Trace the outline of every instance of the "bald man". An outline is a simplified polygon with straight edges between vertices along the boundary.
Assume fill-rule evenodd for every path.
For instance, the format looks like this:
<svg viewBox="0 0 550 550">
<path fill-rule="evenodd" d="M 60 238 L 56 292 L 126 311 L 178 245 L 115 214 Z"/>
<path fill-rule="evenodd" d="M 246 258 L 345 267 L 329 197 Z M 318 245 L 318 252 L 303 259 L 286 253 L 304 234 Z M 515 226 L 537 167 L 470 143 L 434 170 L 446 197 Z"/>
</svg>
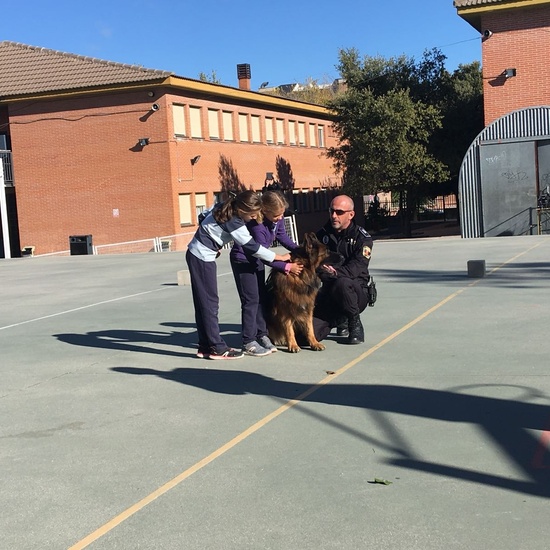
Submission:
<svg viewBox="0 0 550 550">
<path fill-rule="evenodd" d="M 320 275 L 323 285 L 318 297 L 315 316 L 327 322 L 329 327 L 337 326 L 337 335 L 345 337 L 348 344 L 359 344 L 364 342 L 364 329 L 359 315 L 368 305 L 369 264 L 374 240 L 367 231 L 355 223 L 354 199 L 346 195 L 338 195 L 332 200 L 329 210 L 330 219 L 317 234 L 318 239 L 328 246 L 331 251 L 339 253 L 343 260 L 337 266 L 323 266 Z"/>
</svg>

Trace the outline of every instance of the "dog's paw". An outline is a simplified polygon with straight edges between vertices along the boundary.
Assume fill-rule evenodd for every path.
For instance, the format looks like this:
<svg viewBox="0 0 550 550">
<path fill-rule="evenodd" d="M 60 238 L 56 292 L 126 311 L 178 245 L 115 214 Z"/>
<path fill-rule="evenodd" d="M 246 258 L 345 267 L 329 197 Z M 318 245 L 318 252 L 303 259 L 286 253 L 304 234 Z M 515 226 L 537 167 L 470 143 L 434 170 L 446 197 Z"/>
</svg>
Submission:
<svg viewBox="0 0 550 550">
<path fill-rule="evenodd" d="M 310 346 L 312 351 L 322 351 L 326 349 L 326 347 L 322 344 L 318 342 L 317 343 Z"/>
<path fill-rule="evenodd" d="M 298 346 L 289 346 L 288 348 L 288 352 L 293 353 L 297 353 L 301 351 L 301 348 Z"/>
</svg>

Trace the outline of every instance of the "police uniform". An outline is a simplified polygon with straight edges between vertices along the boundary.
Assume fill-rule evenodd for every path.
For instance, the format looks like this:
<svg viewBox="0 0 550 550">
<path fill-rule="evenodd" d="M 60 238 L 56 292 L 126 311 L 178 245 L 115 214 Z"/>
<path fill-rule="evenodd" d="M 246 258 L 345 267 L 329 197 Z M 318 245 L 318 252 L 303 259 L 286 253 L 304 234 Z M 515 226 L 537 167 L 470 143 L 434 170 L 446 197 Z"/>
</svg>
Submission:
<svg viewBox="0 0 550 550">
<path fill-rule="evenodd" d="M 322 229 L 317 232 L 318 239 L 328 247 L 330 251 L 338 253 L 342 261 L 334 267 L 337 273 L 333 274 L 320 270 L 320 276 L 323 286 L 318 296 L 315 316 L 328 322 L 331 327 L 335 326 L 342 317 L 348 319 L 350 338 L 355 340 L 348 343 L 360 343 L 364 339 L 362 326 L 359 315 L 368 305 L 369 264 L 372 252 L 373 240 L 368 232 L 351 220 L 350 225 L 344 230 L 336 232 L 329 221 Z M 351 338 L 352 329 L 357 333 Z"/>
</svg>

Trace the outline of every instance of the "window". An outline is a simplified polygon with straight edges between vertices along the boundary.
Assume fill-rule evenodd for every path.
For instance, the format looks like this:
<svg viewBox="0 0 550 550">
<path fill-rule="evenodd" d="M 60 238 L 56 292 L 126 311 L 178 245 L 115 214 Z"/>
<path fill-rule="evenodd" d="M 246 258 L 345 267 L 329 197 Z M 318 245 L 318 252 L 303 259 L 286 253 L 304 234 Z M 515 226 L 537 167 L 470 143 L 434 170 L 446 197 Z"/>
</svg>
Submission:
<svg viewBox="0 0 550 550">
<path fill-rule="evenodd" d="M 249 141 L 248 128 L 248 115 L 246 114 L 239 113 L 238 117 L 239 123 L 239 134 L 240 140 L 241 142 L 245 142 Z"/>
<path fill-rule="evenodd" d="M 174 134 L 178 136 L 186 136 L 185 108 L 184 105 L 175 104 L 172 106 L 173 118 L 174 130 Z"/>
<path fill-rule="evenodd" d="M 231 112 L 224 111 L 222 114 L 222 118 L 223 136 L 224 140 L 229 141 L 234 141 L 233 132 L 233 117 Z"/>
<path fill-rule="evenodd" d="M 289 126 L 289 133 L 288 138 L 290 146 L 291 145 L 296 145 L 296 122 L 291 120 L 290 120 L 288 124 Z"/>
<path fill-rule="evenodd" d="M 274 143 L 273 126 L 273 118 L 269 117 L 265 117 L 265 126 L 266 142 L 269 143 Z"/>
<path fill-rule="evenodd" d="M 250 118 L 250 124 L 252 127 L 252 141 L 255 143 L 261 143 L 262 140 L 260 136 L 260 117 L 256 115 L 252 115 Z"/>
<path fill-rule="evenodd" d="M 318 126 L 317 130 L 318 140 L 318 146 L 322 148 L 323 147 L 325 147 L 324 134 L 324 127 L 322 126 Z"/>
<path fill-rule="evenodd" d="M 209 138 L 214 139 L 220 139 L 218 110 L 208 109 Z"/>
<path fill-rule="evenodd" d="M 179 194 L 179 205 L 180 225 L 190 225 L 193 223 L 191 215 L 191 194 Z"/>
<path fill-rule="evenodd" d="M 276 119 L 276 125 L 277 143 L 280 144 L 284 144 L 285 142 L 284 121 L 283 119 Z"/>
<path fill-rule="evenodd" d="M 298 133 L 299 145 L 304 147 L 306 143 L 305 138 L 305 123 L 303 122 L 299 122 L 298 125 Z"/>
<path fill-rule="evenodd" d="M 316 128 L 315 124 L 309 124 L 309 143 L 310 147 L 315 147 L 316 145 Z"/>
<path fill-rule="evenodd" d="M 261 141 L 260 128 L 260 117 L 256 115 L 252 115 L 251 118 L 252 142 L 256 143 L 260 143 Z"/>
<path fill-rule="evenodd" d="M 207 209 L 206 198 L 206 193 L 196 193 L 195 196 L 196 218 L 196 222 L 198 223 L 198 215 Z"/>
<path fill-rule="evenodd" d="M 203 136 L 202 132 L 201 115 L 201 107 L 189 107 L 189 113 L 191 132 L 191 138 L 202 138 Z"/>
</svg>

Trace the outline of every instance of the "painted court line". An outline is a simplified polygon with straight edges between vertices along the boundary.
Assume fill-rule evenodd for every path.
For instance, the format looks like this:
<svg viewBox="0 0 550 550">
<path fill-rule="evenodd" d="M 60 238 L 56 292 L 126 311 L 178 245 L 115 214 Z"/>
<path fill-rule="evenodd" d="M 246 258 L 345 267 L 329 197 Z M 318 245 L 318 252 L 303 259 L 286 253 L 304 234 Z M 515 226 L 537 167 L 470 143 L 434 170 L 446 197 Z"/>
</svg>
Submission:
<svg viewBox="0 0 550 550">
<path fill-rule="evenodd" d="M 0 331 L 3 330 L 20 326 L 30 323 L 78 311 L 94 307 L 105 304 L 127 299 L 160 291 L 170 287 L 161 288 L 143 292 L 125 296 L 103 301 L 98 302 L 84 306 L 63 311 L 40 317 L 1 327 L 0 326 Z"/>
<path fill-rule="evenodd" d="M 484 279 L 478 279 L 451 294 L 399 329 L 333 373 L 327 376 L 294 399 L 290 400 L 258 421 L 207 456 L 116 516 L 93 532 L 69 548 L 69 550 L 81 550 L 106 534 L 154 501 L 233 448 L 276 418 L 299 403 L 330 382 L 334 380 L 360 362 L 414 326 L 452 300 L 458 296 L 467 289 L 476 285 Z M 520 253 L 490 271 L 491 274 L 540 245 L 540 243 Z"/>
</svg>

